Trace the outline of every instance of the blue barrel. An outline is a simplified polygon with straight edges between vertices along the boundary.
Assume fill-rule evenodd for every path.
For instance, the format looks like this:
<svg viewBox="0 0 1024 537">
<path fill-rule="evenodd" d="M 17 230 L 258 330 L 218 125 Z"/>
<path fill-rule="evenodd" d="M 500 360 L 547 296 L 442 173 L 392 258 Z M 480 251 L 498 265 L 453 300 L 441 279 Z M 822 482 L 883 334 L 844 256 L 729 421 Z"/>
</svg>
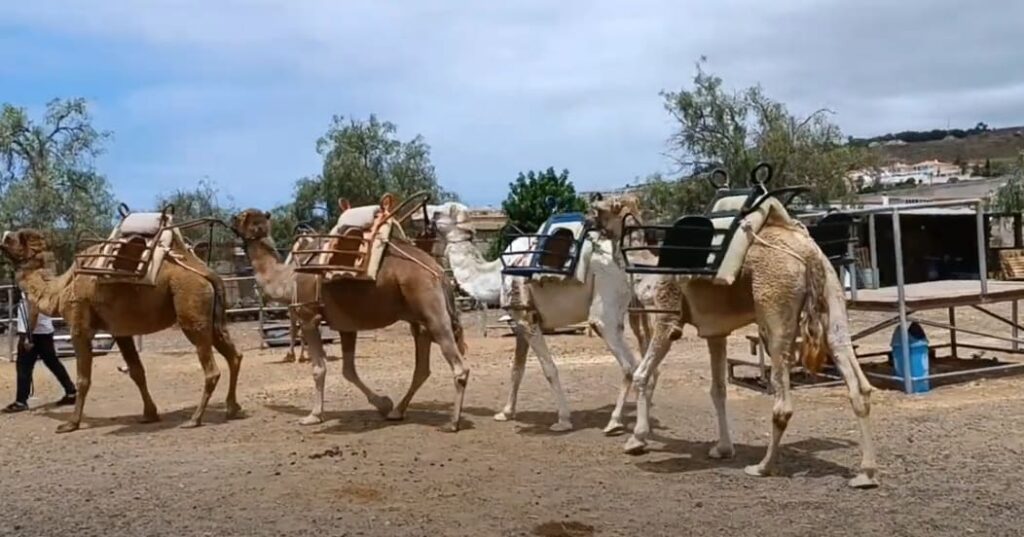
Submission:
<svg viewBox="0 0 1024 537">
<path fill-rule="evenodd" d="M 912 323 L 908 326 L 907 335 L 910 363 L 911 377 L 918 380 L 912 380 L 912 393 L 922 393 L 930 390 L 930 384 L 929 380 L 921 378 L 929 375 L 929 345 L 928 340 L 923 330 L 918 323 Z M 891 343 L 892 359 L 896 376 L 905 379 L 903 355 L 899 326 L 893 332 Z"/>
</svg>

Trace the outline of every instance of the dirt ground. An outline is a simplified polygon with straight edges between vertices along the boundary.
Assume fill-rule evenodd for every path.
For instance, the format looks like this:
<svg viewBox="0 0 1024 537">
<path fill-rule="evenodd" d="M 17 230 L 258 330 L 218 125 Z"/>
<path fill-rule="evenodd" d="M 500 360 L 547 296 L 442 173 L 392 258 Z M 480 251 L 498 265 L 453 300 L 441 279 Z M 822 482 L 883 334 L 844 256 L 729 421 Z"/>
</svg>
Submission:
<svg viewBox="0 0 1024 537">
<path fill-rule="evenodd" d="M 842 388 L 811 388 L 795 392 L 796 412 L 784 441 L 782 476 L 759 479 L 746 476 L 741 468 L 761 459 L 770 428 L 771 397 L 730 385 L 728 401 L 738 456 L 722 463 L 705 455 L 715 437 L 714 414 L 707 394 L 709 378 L 704 344 L 689 331 L 667 357 L 655 399 L 656 439 L 647 455 L 627 456 L 621 450 L 625 437 L 602 436 L 619 381 L 619 370 L 599 339 L 582 335 L 552 336 L 549 340 L 568 393 L 576 431 L 552 434 L 546 429 L 555 419 L 553 399 L 534 359 L 529 362 L 516 423 L 493 422 L 505 398 L 513 339 L 494 335 L 483 339 L 471 325 L 467 363 L 472 367 L 462 432 L 448 435 L 435 429 L 448 418 L 453 392 L 447 365 L 435 351 L 432 376 L 420 391 L 405 422 L 385 422 L 340 375 L 340 362 L 328 363 L 327 421 L 320 426 L 300 427 L 296 421 L 308 412 L 312 386 L 308 364 L 278 364 L 284 349 L 260 350 L 255 324 L 235 324 L 231 330 L 245 353 L 239 394 L 247 419 L 224 421 L 225 374 L 201 429 L 179 429 L 199 399 L 202 380 L 199 364 L 181 336 L 171 331 L 146 338 L 143 358 L 163 422 L 137 425 L 141 404 L 131 379 L 117 371 L 118 354 L 97 358 L 85 429 L 65 436 L 53 432 L 70 411 L 49 406 L 61 394 L 49 373 L 38 365 L 32 412 L 0 417 L 0 535 L 143 536 L 384 535 L 646 535 L 888 535 L 903 536 L 1022 535 L 1024 420 L 1021 377 L 970 381 L 916 397 L 880 390 L 873 398 L 882 487 L 869 491 L 850 490 L 844 485 L 859 460 L 856 425 Z M 359 340 L 358 363 L 363 380 L 398 401 L 411 379 L 412 351 L 406 328 L 398 325 Z M 0 397 L 13 395 L 14 365 L 1 363 Z M 730 343 L 731 356 L 748 356 L 746 340 L 735 336 Z M 982 329 L 998 328 L 975 314 L 964 316 Z M 856 328 L 877 317 L 858 315 Z M 885 344 L 891 332 L 886 331 L 872 340 Z"/>
</svg>

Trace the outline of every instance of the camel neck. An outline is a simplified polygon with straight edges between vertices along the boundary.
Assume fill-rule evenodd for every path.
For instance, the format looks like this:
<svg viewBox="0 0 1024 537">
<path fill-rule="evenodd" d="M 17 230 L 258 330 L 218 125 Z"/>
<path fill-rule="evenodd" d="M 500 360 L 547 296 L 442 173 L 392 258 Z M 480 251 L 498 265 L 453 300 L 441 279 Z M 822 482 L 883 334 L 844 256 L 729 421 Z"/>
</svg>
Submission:
<svg viewBox="0 0 1024 537">
<path fill-rule="evenodd" d="M 258 240 L 245 240 L 245 247 L 246 251 L 254 270 L 258 274 L 265 274 L 271 272 L 282 263 L 275 249 L 263 239 Z"/>
<path fill-rule="evenodd" d="M 53 278 L 49 270 L 38 268 L 18 269 L 16 277 L 19 287 L 39 309 L 43 314 L 53 317 L 60 317 L 60 291 L 67 284 L 73 269 L 67 272 L 57 279 Z"/>
</svg>

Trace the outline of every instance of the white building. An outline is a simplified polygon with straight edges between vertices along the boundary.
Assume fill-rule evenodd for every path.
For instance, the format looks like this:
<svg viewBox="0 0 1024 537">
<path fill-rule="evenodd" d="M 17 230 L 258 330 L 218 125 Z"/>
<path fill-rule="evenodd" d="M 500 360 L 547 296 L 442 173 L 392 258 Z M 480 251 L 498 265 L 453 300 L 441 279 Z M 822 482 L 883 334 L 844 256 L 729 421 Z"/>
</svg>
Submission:
<svg viewBox="0 0 1024 537">
<path fill-rule="evenodd" d="M 935 160 L 920 161 L 915 164 L 908 164 L 899 162 L 884 166 L 876 170 L 859 170 L 849 174 L 850 182 L 860 183 L 864 186 L 869 186 L 877 182 L 885 186 L 908 185 L 912 183 L 918 185 L 932 185 L 945 184 L 951 181 L 956 182 L 970 177 L 969 173 L 963 173 L 958 165 Z"/>
</svg>

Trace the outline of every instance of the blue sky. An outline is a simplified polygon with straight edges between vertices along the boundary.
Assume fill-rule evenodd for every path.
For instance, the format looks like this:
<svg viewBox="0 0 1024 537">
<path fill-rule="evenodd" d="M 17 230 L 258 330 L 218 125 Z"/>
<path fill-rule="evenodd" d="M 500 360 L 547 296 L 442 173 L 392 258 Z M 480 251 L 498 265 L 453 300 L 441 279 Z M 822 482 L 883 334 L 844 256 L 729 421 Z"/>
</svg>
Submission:
<svg viewBox="0 0 1024 537">
<path fill-rule="evenodd" d="M 320 172 L 314 145 L 334 113 L 363 119 L 372 113 L 397 124 L 404 139 L 421 133 L 430 145 L 441 183 L 475 205 L 500 202 L 518 170 L 568 167 L 579 189 L 619 186 L 652 172 L 672 170 L 664 154 L 672 126 L 657 92 L 686 85 L 698 56 L 709 56 L 709 68 L 735 87 L 758 83 L 797 113 L 829 107 L 847 134 L 867 135 L 896 130 L 970 126 L 981 120 L 993 126 L 1024 125 L 1024 60 L 1012 38 L 1024 16 L 1024 2 L 992 0 L 981 10 L 955 0 L 927 0 L 844 2 L 838 0 L 574 1 L 519 0 L 514 2 L 424 1 L 414 2 L 279 0 L 41 1 L 0 4 L 0 100 L 38 111 L 52 97 L 86 96 L 93 108 L 96 126 L 115 133 L 97 167 L 111 179 L 118 198 L 140 208 L 150 205 L 158 193 L 210 178 L 239 205 L 269 208 L 289 199 L 295 179 Z"/>
</svg>

